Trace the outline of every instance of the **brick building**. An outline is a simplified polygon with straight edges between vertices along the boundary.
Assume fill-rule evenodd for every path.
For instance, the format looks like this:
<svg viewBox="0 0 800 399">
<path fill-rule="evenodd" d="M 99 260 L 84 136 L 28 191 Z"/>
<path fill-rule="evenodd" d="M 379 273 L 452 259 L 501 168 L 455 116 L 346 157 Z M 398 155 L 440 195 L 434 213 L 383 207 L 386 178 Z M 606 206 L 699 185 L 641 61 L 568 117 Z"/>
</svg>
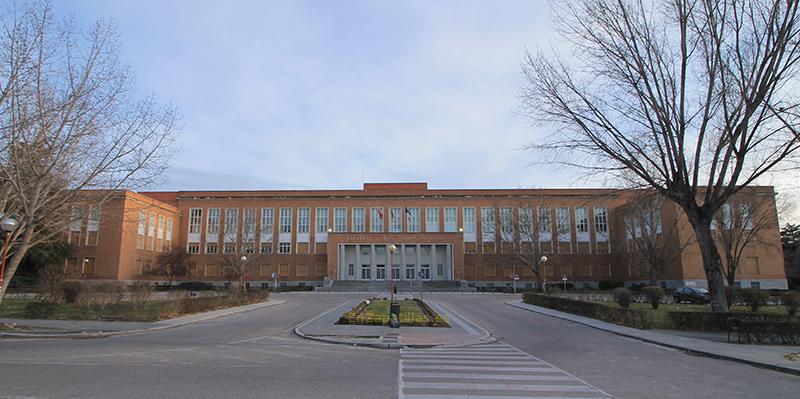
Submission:
<svg viewBox="0 0 800 399">
<path fill-rule="evenodd" d="M 627 285 L 647 281 L 650 277 L 632 265 L 631 244 L 639 236 L 626 224 L 631 192 L 606 189 L 428 189 L 426 183 L 366 183 L 361 190 L 319 190 L 122 192 L 99 208 L 90 206 L 75 210 L 76 221 L 66 236 L 76 247 L 75 256 L 67 260 L 66 269 L 72 276 L 93 280 L 159 280 L 152 272 L 158 255 L 174 246 L 191 253 L 192 267 L 182 281 L 226 282 L 221 266 L 221 256 L 243 257 L 247 263 L 247 282 L 255 287 L 274 283 L 275 276 L 279 284 L 323 286 L 336 281 L 450 281 L 482 287 L 509 286 L 516 275 L 520 287 L 535 285 L 533 274 L 524 262 L 532 256 L 546 255 L 546 280 L 560 284 L 563 276 L 578 287 L 595 287 L 602 281 L 625 281 Z M 768 288 L 786 288 L 777 222 L 759 231 L 757 240 L 746 248 L 738 284 Z M 671 288 L 691 281 L 702 287 L 706 285 L 697 246 L 690 244 L 657 275 L 658 283 Z M 655 213 L 658 226 L 689 226 L 676 205 L 664 203 Z M 736 198 L 758 197 L 774 214 L 774 193 L 772 187 L 756 187 Z M 694 233 L 684 227 L 678 235 L 659 238 L 675 245 Z M 388 244 L 396 244 L 397 252 L 389 253 Z"/>
</svg>

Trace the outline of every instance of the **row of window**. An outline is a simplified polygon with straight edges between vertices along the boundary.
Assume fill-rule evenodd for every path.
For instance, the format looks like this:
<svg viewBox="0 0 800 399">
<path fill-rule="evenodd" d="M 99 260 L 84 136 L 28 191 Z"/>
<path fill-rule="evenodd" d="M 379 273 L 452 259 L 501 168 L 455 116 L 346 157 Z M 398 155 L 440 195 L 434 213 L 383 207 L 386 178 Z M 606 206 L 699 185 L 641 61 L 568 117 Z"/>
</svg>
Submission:
<svg viewBox="0 0 800 399">
<path fill-rule="evenodd" d="M 519 208 L 516 216 L 513 207 L 500 208 L 500 227 L 503 241 L 512 241 L 514 232 L 519 232 L 521 240 L 528 239 L 536 235 L 543 241 L 551 239 L 553 231 L 551 207 L 537 207 L 537 218 L 533 217 L 532 208 Z M 239 208 L 226 208 L 223 238 L 226 242 L 237 242 L 237 234 L 241 232 L 243 242 L 256 242 L 256 208 L 243 209 L 242 226 L 239 230 Z M 420 220 L 420 207 L 390 207 L 388 211 L 388 233 L 403 233 L 403 219 L 405 219 L 405 232 L 412 233 L 422 232 Z M 348 208 L 334 208 L 333 227 L 329 229 L 328 208 L 316 208 L 315 230 L 318 235 L 330 232 L 348 232 Z M 571 236 L 571 226 L 570 207 L 555 207 L 555 230 L 559 238 L 568 241 Z M 483 241 L 495 241 L 495 207 L 480 208 Z M 578 207 L 574 209 L 575 230 L 579 241 L 589 241 L 589 219 L 587 207 Z M 206 241 L 217 241 L 220 231 L 220 208 L 208 208 L 206 224 Z M 262 208 L 259 226 L 262 239 L 273 236 L 274 208 Z M 370 209 L 369 232 L 385 233 L 385 208 L 375 207 Z M 365 208 L 350 209 L 350 232 L 362 233 L 367 231 Z M 608 237 L 608 207 L 594 207 L 594 221 L 595 231 L 604 237 Z M 278 232 L 282 234 L 293 233 L 293 208 L 279 208 Z M 462 210 L 463 230 L 466 234 L 477 232 L 476 208 L 465 206 Z M 311 208 L 297 208 L 297 234 L 308 234 L 311 226 Z M 427 207 L 425 211 L 425 232 L 436 233 L 440 228 L 438 207 Z M 203 208 L 190 208 L 188 230 L 190 235 L 199 235 L 201 231 Z M 457 232 L 457 207 L 444 207 L 443 232 Z"/>
<path fill-rule="evenodd" d="M 153 213 L 148 213 L 144 210 L 140 210 L 138 220 L 136 249 L 142 249 L 153 250 L 159 252 L 163 252 L 165 248 L 165 242 L 167 250 L 170 248 L 173 237 L 173 219 Z"/>
<path fill-rule="evenodd" d="M 67 242 L 74 245 L 98 246 L 101 209 L 99 205 L 92 205 L 88 206 L 88 212 L 85 213 L 85 206 L 72 206 L 72 208 L 69 228 L 67 234 Z M 81 235 L 85 223 L 86 229 L 82 240 Z"/>
</svg>

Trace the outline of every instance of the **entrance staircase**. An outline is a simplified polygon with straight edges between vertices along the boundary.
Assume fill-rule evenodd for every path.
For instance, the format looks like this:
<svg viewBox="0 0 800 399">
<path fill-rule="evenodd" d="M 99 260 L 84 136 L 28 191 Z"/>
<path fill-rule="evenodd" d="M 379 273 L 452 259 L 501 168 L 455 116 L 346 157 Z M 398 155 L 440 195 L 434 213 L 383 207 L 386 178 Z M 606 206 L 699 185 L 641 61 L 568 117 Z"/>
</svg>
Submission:
<svg viewBox="0 0 800 399">
<path fill-rule="evenodd" d="M 405 292 L 419 292 L 421 283 L 423 292 L 474 292 L 475 288 L 464 286 L 458 281 L 414 281 L 413 284 L 407 280 L 393 281 L 398 293 Z M 388 293 L 390 289 L 390 281 L 357 281 L 337 280 L 327 287 L 318 287 L 316 291 L 325 292 L 365 292 Z"/>
</svg>

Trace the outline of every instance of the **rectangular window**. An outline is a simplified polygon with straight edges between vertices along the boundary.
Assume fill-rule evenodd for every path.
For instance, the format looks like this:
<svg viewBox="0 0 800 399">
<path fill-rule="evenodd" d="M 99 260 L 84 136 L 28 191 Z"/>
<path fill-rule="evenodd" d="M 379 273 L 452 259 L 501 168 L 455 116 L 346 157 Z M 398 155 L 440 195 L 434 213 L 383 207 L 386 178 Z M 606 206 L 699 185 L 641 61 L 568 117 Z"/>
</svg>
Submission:
<svg viewBox="0 0 800 399">
<path fill-rule="evenodd" d="M 739 208 L 740 220 L 744 229 L 748 230 L 752 230 L 754 226 L 751 213 L 752 205 L 749 203 L 740 203 Z"/>
<path fill-rule="evenodd" d="M 255 243 L 256 223 L 256 208 L 245 208 L 243 212 L 243 218 L 242 241 L 248 243 Z"/>
<path fill-rule="evenodd" d="M 236 244 L 234 243 L 225 243 L 223 248 L 223 252 L 226 254 L 235 254 L 236 252 Z"/>
<path fill-rule="evenodd" d="M 145 235 L 146 223 L 146 213 L 144 210 L 140 210 L 139 214 L 138 227 L 138 235 L 143 236 Z"/>
<path fill-rule="evenodd" d="M 218 245 L 215 241 L 215 243 L 206 243 L 206 254 L 217 254 L 218 252 Z"/>
<path fill-rule="evenodd" d="M 171 242 L 172 240 L 173 226 L 173 219 L 171 218 L 167 218 L 166 225 L 166 238 L 165 238 L 167 242 Z"/>
<path fill-rule="evenodd" d="M 504 242 L 514 242 L 514 234 L 515 228 L 514 221 L 513 208 L 501 208 L 500 211 L 501 240 Z"/>
<path fill-rule="evenodd" d="M 148 231 L 147 250 L 154 250 L 155 234 L 155 226 L 156 214 L 150 213 L 148 220 Z"/>
<path fill-rule="evenodd" d="M 279 245 L 279 254 L 291 254 L 291 243 L 287 242 L 281 242 Z"/>
<path fill-rule="evenodd" d="M 346 221 L 347 223 L 347 208 L 334 208 L 334 232 L 346 232 L 347 230 Z"/>
<path fill-rule="evenodd" d="M 407 231 L 412 233 L 416 232 L 420 232 L 420 221 L 419 208 L 414 207 L 412 208 L 406 208 L 407 222 Z"/>
<path fill-rule="evenodd" d="M 481 208 L 482 218 L 482 241 L 487 242 L 495 242 L 495 217 L 494 208 Z"/>
<path fill-rule="evenodd" d="M 476 233 L 476 212 L 475 208 L 469 207 L 464 207 L 462 213 L 463 211 L 463 216 L 464 232 L 469 233 Z"/>
<path fill-rule="evenodd" d="M 438 208 L 434 207 L 426 208 L 426 232 L 439 232 L 439 212 Z"/>
<path fill-rule="evenodd" d="M 224 238 L 225 242 L 237 242 L 238 226 L 238 220 L 239 208 L 227 208 L 225 214 Z"/>
<path fill-rule="evenodd" d="M 157 249 L 159 252 L 163 252 L 164 244 L 164 238 L 165 218 L 163 215 L 159 215 L 157 225 L 157 238 L 158 240 L 157 245 Z"/>
<path fill-rule="evenodd" d="M 263 254 L 271 254 L 273 251 L 273 243 L 271 242 L 262 242 L 260 245 L 260 253 Z"/>
<path fill-rule="evenodd" d="M 563 207 L 557 207 L 556 210 L 557 227 L 558 231 L 558 237 L 559 241 L 564 242 L 571 241 L 570 219 L 569 216 L 569 208 Z"/>
<path fill-rule="evenodd" d="M 365 208 L 352 208 L 352 232 L 357 233 L 361 233 L 365 231 Z"/>
<path fill-rule="evenodd" d="M 519 215 L 519 221 L 518 223 L 519 227 L 520 241 L 525 242 L 534 242 L 533 238 L 535 233 L 533 226 L 534 226 L 532 213 L 532 209 L 527 207 L 518 209 Z"/>
<path fill-rule="evenodd" d="M 191 208 L 190 210 L 189 225 L 189 229 L 188 227 L 189 234 L 200 234 L 200 229 L 202 213 L 202 208 Z"/>
<path fill-rule="evenodd" d="M 199 254 L 200 252 L 200 247 L 199 243 L 191 243 L 187 244 L 187 253 L 190 254 Z"/>
<path fill-rule="evenodd" d="M 297 232 L 300 234 L 308 234 L 310 231 L 310 208 L 298 208 L 298 227 Z"/>
<path fill-rule="evenodd" d="M 552 240 L 552 230 L 551 215 L 551 211 L 549 207 L 541 207 L 537 209 L 537 213 L 539 229 L 539 238 L 540 242 L 547 242 Z"/>
<path fill-rule="evenodd" d="M 280 233 L 291 233 L 292 229 L 292 208 L 280 208 L 280 220 L 279 229 Z"/>
<path fill-rule="evenodd" d="M 575 211 L 576 229 L 577 241 L 582 242 L 589 242 L 589 230 L 588 213 L 586 207 L 576 207 Z"/>
<path fill-rule="evenodd" d="M 262 241 L 272 241 L 272 235 L 274 231 L 274 213 L 273 208 L 261 208 L 261 217 L 260 236 Z"/>
<path fill-rule="evenodd" d="M 607 238 L 608 232 L 608 222 L 607 207 L 594 207 L 595 219 L 595 231 L 600 234 Z"/>
<path fill-rule="evenodd" d="M 390 232 L 396 233 L 402 232 L 402 208 L 390 208 Z"/>
<path fill-rule="evenodd" d="M 208 208 L 207 224 L 207 228 L 206 241 L 217 241 L 219 233 L 220 217 L 220 208 Z"/>
<path fill-rule="evenodd" d="M 98 237 L 100 218 L 100 209 L 99 205 L 89 206 L 89 214 L 88 219 L 87 230 L 86 245 L 95 246 L 98 244 Z"/>
<path fill-rule="evenodd" d="M 371 225 L 370 232 L 384 232 L 384 221 L 383 208 L 371 208 Z"/>
<path fill-rule="evenodd" d="M 328 208 L 316 208 L 316 233 L 323 233 L 323 234 L 328 232 Z"/>
<path fill-rule="evenodd" d="M 721 208 L 723 229 L 727 230 L 731 230 L 733 226 L 731 205 L 726 203 L 727 204 L 723 204 Z"/>
<path fill-rule="evenodd" d="M 457 208 L 453 207 L 445 207 L 444 210 L 444 225 L 445 223 L 444 230 L 446 232 L 457 232 Z"/>
</svg>

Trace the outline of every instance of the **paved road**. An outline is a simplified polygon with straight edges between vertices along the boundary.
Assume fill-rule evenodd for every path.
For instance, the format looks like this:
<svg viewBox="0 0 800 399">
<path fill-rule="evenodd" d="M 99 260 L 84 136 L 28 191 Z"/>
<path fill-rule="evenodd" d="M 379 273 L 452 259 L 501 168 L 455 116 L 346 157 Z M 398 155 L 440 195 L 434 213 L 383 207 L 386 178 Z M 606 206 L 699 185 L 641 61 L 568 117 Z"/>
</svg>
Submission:
<svg viewBox="0 0 800 399">
<path fill-rule="evenodd" d="M 486 396 L 522 398 L 558 398 L 578 396 L 585 399 L 601 399 L 611 397 L 579 379 L 541 360 L 504 343 L 497 342 L 453 348 L 441 348 L 417 350 L 411 349 L 401 349 L 399 384 L 399 395 L 400 399 L 475 398 Z"/>
<path fill-rule="evenodd" d="M 400 352 L 317 343 L 293 337 L 291 327 L 359 296 L 347 295 L 288 294 L 279 296 L 286 304 L 155 333 L 91 340 L 0 340 L 0 398 L 351 398 L 394 398 L 399 394 L 398 383 L 406 383 L 404 394 L 428 394 L 432 388 L 445 392 L 466 380 L 450 375 L 461 366 L 495 367 L 460 356 L 458 348 L 451 353 L 428 351 L 403 351 L 403 365 L 437 364 L 451 367 L 437 371 L 438 376 L 424 377 L 419 366 L 399 376 Z M 551 370 L 526 374 L 513 384 L 530 388 L 518 389 L 501 382 L 501 375 L 520 374 L 503 370 L 484 370 L 474 373 L 472 394 L 476 397 L 482 392 L 507 398 L 508 391 L 521 391 L 514 396 L 598 397 L 598 391 L 620 398 L 753 398 L 794 397 L 800 388 L 800 378 L 725 361 L 692 356 L 504 305 L 505 296 L 481 295 L 429 295 L 489 329 L 502 343 L 482 349 L 493 360 L 521 361 L 529 367 Z M 537 390 L 536 385 L 578 386 L 579 392 Z M 533 376 L 570 377 L 552 384 L 539 384 Z M 438 359 L 446 362 L 418 362 Z M 504 367 L 511 363 L 492 363 Z"/>
<path fill-rule="evenodd" d="M 795 397 L 800 390 L 800 377 L 757 368 L 743 364 L 697 356 L 600 331 L 595 329 L 502 304 L 511 296 L 495 295 L 466 295 L 460 296 L 441 295 L 434 297 L 489 330 L 494 337 L 572 374 L 592 385 L 618 398 L 782 398 Z"/>
<path fill-rule="evenodd" d="M 291 331 L 291 327 L 349 299 L 345 296 L 284 295 L 285 304 L 155 333 L 90 340 L 0 340 L 0 398 L 216 398 L 390 398 L 396 396 L 397 376 L 397 352 L 317 343 L 296 338 Z"/>
</svg>

